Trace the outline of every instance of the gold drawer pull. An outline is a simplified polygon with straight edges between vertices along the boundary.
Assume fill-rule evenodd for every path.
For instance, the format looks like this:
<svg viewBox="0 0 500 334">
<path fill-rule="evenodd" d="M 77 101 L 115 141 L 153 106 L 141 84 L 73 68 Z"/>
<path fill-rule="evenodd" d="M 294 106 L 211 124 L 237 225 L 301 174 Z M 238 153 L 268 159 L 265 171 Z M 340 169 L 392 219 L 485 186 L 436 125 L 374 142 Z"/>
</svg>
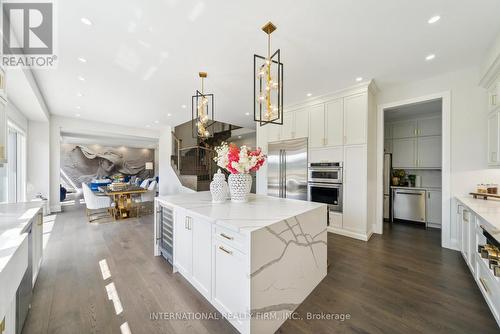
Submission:
<svg viewBox="0 0 500 334">
<path fill-rule="evenodd" d="M 488 293 L 489 295 L 489 290 L 483 278 L 479 278 L 480 281 L 483 287 L 487 294 Z"/>
<path fill-rule="evenodd" d="M 226 253 L 230 255 L 232 254 L 232 251 L 230 251 L 226 249 L 222 246 L 219 246 L 219 249 Z"/>
<path fill-rule="evenodd" d="M 220 233 L 220 235 L 224 238 L 229 240 L 233 240 L 234 238 L 223 233 Z"/>
</svg>

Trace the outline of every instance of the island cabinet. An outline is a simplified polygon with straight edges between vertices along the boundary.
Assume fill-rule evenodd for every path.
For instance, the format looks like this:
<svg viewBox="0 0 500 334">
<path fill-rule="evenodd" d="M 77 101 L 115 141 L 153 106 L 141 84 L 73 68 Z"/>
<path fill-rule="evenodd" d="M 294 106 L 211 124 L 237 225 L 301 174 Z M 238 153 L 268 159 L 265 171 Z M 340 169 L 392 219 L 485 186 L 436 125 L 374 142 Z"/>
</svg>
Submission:
<svg viewBox="0 0 500 334">
<path fill-rule="evenodd" d="M 327 205 L 252 194 L 248 203 L 234 203 L 212 204 L 209 191 L 199 193 L 157 197 L 156 203 L 173 208 L 174 225 L 173 270 L 184 276 L 240 333 L 274 333 L 326 275 L 327 265 Z M 155 232 L 159 222 L 158 215 L 155 219 Z M 161 255 L 156 244 L 155 255 Z"/>
</svg>

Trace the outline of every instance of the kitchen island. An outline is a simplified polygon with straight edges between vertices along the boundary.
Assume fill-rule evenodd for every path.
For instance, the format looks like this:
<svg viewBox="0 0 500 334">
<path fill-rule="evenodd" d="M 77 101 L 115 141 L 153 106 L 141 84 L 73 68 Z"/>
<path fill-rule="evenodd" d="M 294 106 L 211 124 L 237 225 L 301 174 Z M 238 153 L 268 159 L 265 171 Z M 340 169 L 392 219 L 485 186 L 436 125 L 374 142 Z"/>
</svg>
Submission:
<svg viewBox="0 0 500 334">
<path fill-rule="evenodd" d="M 0 318 L 1 326 L 5 329 L 4 333 L 20 333 L 30 306 L 32 289 L 35 283 L 42 261 L 43 237 L 43 212 L 41 202 L 32 202 L 28 203 L 0 204 Z"/>
<path fill-rule="evenodd" d="M 172 262 L 174 272 L 178 271 L 231 323 L 242 333 L 274 333 L 327 274 L 327 206 L 323 204 L 257 195 L 250 195 L 248 203 L 233 203 L 229 201 L 221 204 L 212 203 L 209 191 L 156 198 L 155 204 L 155 227 L 154 232 L 155 256 L 163 255 Z"/>
</svg>

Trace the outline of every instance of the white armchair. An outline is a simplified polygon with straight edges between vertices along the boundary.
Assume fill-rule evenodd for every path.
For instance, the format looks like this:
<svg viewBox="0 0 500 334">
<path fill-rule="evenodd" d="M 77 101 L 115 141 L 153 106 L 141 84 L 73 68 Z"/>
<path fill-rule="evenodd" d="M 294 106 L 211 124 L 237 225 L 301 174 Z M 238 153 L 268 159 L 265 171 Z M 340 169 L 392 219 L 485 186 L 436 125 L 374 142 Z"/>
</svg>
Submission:
<svg viewBox="0 0 500 334">
<path fill-rule="evenodd" d="M 144 179 L 140 185 L 140 187 L 145 189 L 148 188 L 150 180 L 149 179 L 145 179 L 145 181 Z"/>
<path fill-rule="evenodd" d="M 86 212 L 89 222 L 93 222 L 92 215 L 92 211 L 107 209 L 105 210 L 115 218 L 114 211 L 115 203 L 112 202 L 111 198 L 104 196 L 98 196 L 94 194 L 87 184 L 82 183 L 83 196 L 86 204 Z M 100 217 L 96 218 L 97 219 Z"/>
</svg>

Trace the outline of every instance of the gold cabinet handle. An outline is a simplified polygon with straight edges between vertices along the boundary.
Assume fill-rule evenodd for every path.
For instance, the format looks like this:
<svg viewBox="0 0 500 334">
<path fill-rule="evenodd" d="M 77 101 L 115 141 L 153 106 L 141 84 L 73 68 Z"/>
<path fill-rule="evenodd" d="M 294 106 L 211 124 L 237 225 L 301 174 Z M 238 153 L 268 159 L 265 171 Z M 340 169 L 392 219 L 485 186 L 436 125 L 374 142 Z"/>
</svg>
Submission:
<svg viewBox="0 0 500 334">
<path fill-rule="evenodd" d="M 490 293 L 488 288 L 483 278 L 479 278 L 479 279 L 481 283 L 481 284 L 488 295 Z"/>
<path fill-rule="evenodd" d="M 222 246 L 219 246 L 219 249 L 226 253 L 230 255 L 232 255 L 232 251 L 230 251 L 226 249 Z"/>
<path fill-rule="evenodd" d="M 229 240 L 233 240 L 234 238 L 223 233 L 220 233 L 220 235 L 224 238 Z"/>
</svg>

